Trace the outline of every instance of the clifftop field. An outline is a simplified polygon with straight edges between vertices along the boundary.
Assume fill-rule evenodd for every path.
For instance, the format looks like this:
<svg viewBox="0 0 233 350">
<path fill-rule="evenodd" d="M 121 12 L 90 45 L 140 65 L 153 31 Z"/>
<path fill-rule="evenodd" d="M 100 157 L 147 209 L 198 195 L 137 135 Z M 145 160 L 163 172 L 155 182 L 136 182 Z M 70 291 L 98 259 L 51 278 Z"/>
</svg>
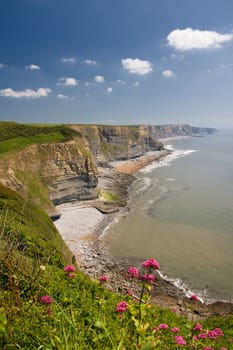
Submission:
<svg viewBox="0 0 233 350">
<path fill-rule="evenodd" d="M 153 259 L 146 262 L 141 266 L 134 267 L 128 270 L 128 280 L 132 282 L 132 289 L 126 294 L 114 293 L 107 290 L 109 276 L 96 276 L 96 279 L 91 279 L 81 272 L 77 263 L 56 229 L 52 221 L 41 205 L 37 197 L 38 191 L 27 192 L 28 186 L 25 182 L 30 173 L 19 176 L 11 177 L 15 160 L 19 159 L 18 164 L 24 164 L 21 155 L 37 143 L 43 148 L 43 142 L 54 144 L 53 155 L 58 153 L 64 169 L 65 154 L 72 155 L 72 166 L 76 165 L 76 177 L 78 172 L 83 176 L 88 173 L 93 176 L 92 180 L 97 177 L 95 161 L 96 157 L 90 150 L 87 141 L 75 144 L 75 148 L 66 148 L 66 154 L 63 147 L 73 142 L 77 138 L 84 140 L 80 133 L 65 126 L 20 126 L 14 123 L 0 123 L 0 146 L 3 162 L 7 161 L 5 170 L 7 174 L 7 165 L 12 165 L 11 172 L 1 179 L 0 190 L 0 348 L 6 350 L 10 349 L 39 350 L 69 350 L 112 349 L 116 350 L 141 349 L 205 349 L 224 350 L 233 348 L 233 316 L 210 318 L 202 321 L 188 320 L 176 314 L 176 309 L 164 309 L 150 303 L 150 294 L 156 279 L 158 266 Z M 45 182 L 41 168 L 32 169 L 40 169 L 37 175 L 44 187 L 52 192 L 52 187 L 50 181 Z M 134 285 L 141 290 L 140 298 L 134 299 Z M 134 137 L 131 141 L 136 143 L 140 138 Z M 36 158 L 30 158 L 32 162 L 42 153 L 36 153 Z M 79 157 L 75 157 L 75 152 L 79 152 Z M 46 195 L 41 197 L 44 203 Z M 151 147 L 156 144 L 151 141 Z M 96 183 L 92 182 L 93 189 Z"/>
</svg>

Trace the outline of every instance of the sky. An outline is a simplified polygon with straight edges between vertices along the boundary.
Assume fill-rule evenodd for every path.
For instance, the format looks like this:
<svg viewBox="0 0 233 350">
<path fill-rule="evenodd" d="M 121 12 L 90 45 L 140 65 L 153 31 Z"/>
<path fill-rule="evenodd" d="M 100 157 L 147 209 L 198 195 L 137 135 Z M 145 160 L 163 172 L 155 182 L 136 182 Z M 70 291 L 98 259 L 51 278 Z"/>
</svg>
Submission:
<svg viewBox="0 0 233 350">
<path fill-rule="evenodd" d="M 0 0 L 0 120 L 8 120 L 25 123 L 75 123 L 124 125 L 125 124 L 172 124 L 183 123 L 199 126 L 233 128 L 233 0 L 228 0 Z"/>
</svg>

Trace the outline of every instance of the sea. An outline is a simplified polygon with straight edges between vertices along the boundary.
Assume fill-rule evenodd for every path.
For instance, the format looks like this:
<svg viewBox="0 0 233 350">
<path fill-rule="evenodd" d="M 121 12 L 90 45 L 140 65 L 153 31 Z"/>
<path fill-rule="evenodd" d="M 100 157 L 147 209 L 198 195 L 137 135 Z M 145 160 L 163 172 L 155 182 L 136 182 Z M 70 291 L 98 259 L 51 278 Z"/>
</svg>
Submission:
<svg viewBox="0 0 233 350">
<path fill-rule="evenodd" d="M 125 259 L 137 266 L 147 258 L 155 258 L 161 265 L 160 272 L 163 278 L 169 280 L 185 292 L 188 296 L 194 293 L 204 302 L 209 303 L 219 300 L 233 302 L 233 130 L 219 130 L 217 133 L 202 137 L 194 137 L 168 140 L 163 144 L 173 152 L 163 159 L 149 165 L 137 174 L 137 178 L 129 190 L 129 212 L 119 215 L 116 222 L 109 227 L 103 238 L 108 246 L 108 252 L 113 259 Z"/>
</svg>

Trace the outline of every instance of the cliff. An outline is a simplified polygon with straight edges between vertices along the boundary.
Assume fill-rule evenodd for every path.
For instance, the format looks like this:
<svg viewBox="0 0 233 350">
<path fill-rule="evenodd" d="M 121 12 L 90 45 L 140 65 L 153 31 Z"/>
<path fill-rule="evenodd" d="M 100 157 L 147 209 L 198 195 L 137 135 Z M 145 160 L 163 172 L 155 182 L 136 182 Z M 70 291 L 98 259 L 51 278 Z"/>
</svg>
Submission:
<svg viewBox="0 0 233 350">
<path fill-rule="evenodd" d="M 52 216 L 56 215 L 54 211 L 54 205 L 76 200 L 96 199 L 99 194 L 97 190 L 98 178 L 98 167 L 109 167 L 109 161 L 132 159 L 143 155 L 147 152 L 163 149 L 163 144 L 157 140 L 166 137 L 200 135 L 214 132 L 214 129 L 202 128 L 194 128 L 188 125 L 170 125 L 154 126 L 150 125 L 134 126 L 116 126 L 84 125 L 35 127 L 17 124 L 3 123 L 2 130 L 0 127 L 0 183 L 15 190 L 44 209 Z M 113 186 L 111 178 L 109 188 Z M 123 197 L 120 192 L 120 203 Z"/>
<path fill-rule="evenodd" d="M 157 139 L 186 136 L 202 136 L 215 133 L 217 130 L 213 128 L 197 127 L 193 127 L 189 125 L 185 124 L 171 124 L 169 125 L 146 125 L 142 127 L 147 132 L 153 137 Z"/>
<path fill-rule="evenodd" d="M 149 129 L 148 130 L 141 126 L 118 126 L 78 125 L 73 125 L 72 128 L 82 134 L 86 139 L 93 155 L 97 162 L 97 165 L 101 165 L 110 161 L 132 159 L 141 156 L 147 152 L 164 149 L 162 143 L 158 141 L 156 136 L 152 135 Z"/>
<path fill-rule="evenodd" d="M 8 154 L 0 158 L 0 183 L 15 190 L 42 207 L 51 214 L 54 209 L 53 204 L 57 204 L 69 201 L 93 198 L 97 196 L 96 190 L 97 180 L 97 168 L 94 161 L 85 138 L 81 137 L 77 137 L 69 142 L 35 144 L 26 147 L 20 151 Z"/>
</svg>

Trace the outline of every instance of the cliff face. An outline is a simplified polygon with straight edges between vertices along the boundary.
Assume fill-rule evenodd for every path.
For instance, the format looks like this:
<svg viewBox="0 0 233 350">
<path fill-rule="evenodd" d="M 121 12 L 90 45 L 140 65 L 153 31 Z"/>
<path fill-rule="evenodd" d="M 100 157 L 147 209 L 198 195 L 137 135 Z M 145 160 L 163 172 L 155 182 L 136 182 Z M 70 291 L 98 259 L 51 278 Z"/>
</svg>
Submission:
<svg viewBox="0 0 233 350">
<path fill-rule="evenodd" d="M 163 145 L 156 140 L 158 139 L 142 126 L 90 126 L 74 125 L 73 128 L 81 133 L 86 138 L 92 153 L 96 160 L 98 165 L 100 165 L 110 161 L 131 159 L 142 155 L 149 151 L 154 151 L 162 149 Z"/>
<path fill-rule="evenodd" d="M 61 203 L 76 200 L 92 199 L 98 196 L 96 189 L 98 181 L 98 175 L 97 166 L 107 166 L 109 161 L 131 159 L 142 155 L 149 151 L 161 150 L 164 146 L 157 140 L 165 137 L 182 136 L 201 135 L 214 132 L 214 129 L 202 128 L 194 128 L 188 125 L 138 126 L 98 126 L 75 125 L 70 126 L 81 134 L 68 142 L 52 143 L 34 144 L 19 151 L 6 154 L 0 158 L 0 182 L 5 185 L 21 193 L 27 198 L 31 199 L 45 209 L 50 213 L 54 210 L 53 204 L 57 205 Z"/>
<path fill-rule="evenodd" d="M 150 134 L 153 137 L 157 139 L 167 138 L 171 137 L 188 136 L 202 136 L 216 132 L 216 129 L 211 128 L 195 127 L 185 124 L 172 124 L 168 125 L 151 125 L 143 126 L 144 130 Z"/>
<path fill-rule="evenodd" d="M 23 150 L 0 159 L 0 182 L 32 199 L 44 207 L 47 211 L 51 211 L 53 207 L 50 200 L 55 204 L 70 201 L 77 199 L 84 199 L 93 198 L 97 196 L 95 189 L 97 182 L 97 169 L 85 138 L 80 137 L 71 141 L 62 143 L 54 143 L 38 144 L 27 147 Z"/>
</svg>

